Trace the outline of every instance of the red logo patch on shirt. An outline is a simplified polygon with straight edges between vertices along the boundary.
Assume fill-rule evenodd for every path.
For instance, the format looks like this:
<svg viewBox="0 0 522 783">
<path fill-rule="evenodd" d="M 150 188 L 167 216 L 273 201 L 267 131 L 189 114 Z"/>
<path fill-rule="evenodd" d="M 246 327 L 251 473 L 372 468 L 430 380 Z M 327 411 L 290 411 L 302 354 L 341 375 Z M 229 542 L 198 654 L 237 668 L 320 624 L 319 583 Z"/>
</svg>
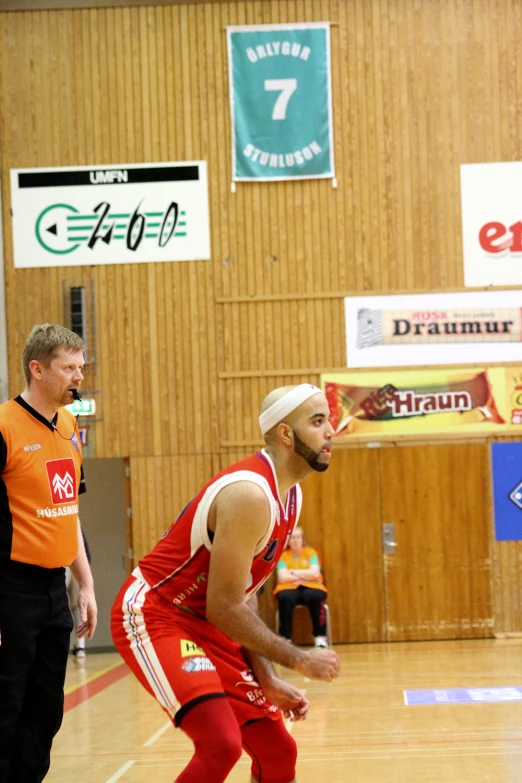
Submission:
<svg viewBox="0 0 522 783">
<path fill-rule="evenodd" d="M 71 458 L 64 458 L 46 462 L 46 466 L 51 493 L 52 501 L 54 505 L 69 503 L 77 498 L 76 475 L 74 460 Z"/>
</svg>

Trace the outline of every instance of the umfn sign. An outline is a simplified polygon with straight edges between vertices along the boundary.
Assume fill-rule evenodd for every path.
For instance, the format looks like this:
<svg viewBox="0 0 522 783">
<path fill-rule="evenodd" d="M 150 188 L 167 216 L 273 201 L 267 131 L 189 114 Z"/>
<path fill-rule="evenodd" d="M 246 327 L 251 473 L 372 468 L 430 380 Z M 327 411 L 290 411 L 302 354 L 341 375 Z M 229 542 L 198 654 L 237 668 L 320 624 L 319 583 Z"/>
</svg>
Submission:
<svg viewBox="0 0 522 783">
<path fill-rule="evenodd" d="M 206 164 L 203 160 L 194 162 L 71 167 L 44 169 L 11 169 L 11 200 L 15 267 L 45 267 L 210 259 L 209 221 Z"/>
</svg>

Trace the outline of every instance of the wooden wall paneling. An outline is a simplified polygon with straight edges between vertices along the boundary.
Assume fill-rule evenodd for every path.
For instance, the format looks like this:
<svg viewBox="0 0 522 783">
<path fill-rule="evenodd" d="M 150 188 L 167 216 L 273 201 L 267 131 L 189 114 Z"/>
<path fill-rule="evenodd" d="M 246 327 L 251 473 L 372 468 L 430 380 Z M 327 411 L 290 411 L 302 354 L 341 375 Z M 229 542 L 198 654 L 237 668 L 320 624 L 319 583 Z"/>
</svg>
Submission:
<svg viewBox="0 0 522 783">
<path fill-rule="evenodd" d="M 68 14 L 72 24 L 72 28 L 69 33 L 67 61 L 70 66 L 71 104 L 71 115 L 73 115 L 71 133 L 76 132 L 76 136 L 72 143 L 72 151 L 71 164 L 76 162 L 80 165 L 88 165 L 88 162 L 95 162 L 93 151 L 94 135 L 91 130 L 90 124 L 94 112 L 100 109 L 93 106 L 93 72 L 97 65 L 96 59 L 91 63 L 90 35 L 91 31 L 90 16 L 88 11 L 81 11 L 75 14 Z"/>
<path fill-rule="evenodd" d="M 179 23 L 182 40 L 188 47 L 188 58 L 182 51 L 181 72 L 182 100 L 184 124 L 184 135 L 185 147 L 184 152 L 186 159 L 192 159 L 194 155 L 193 129 L 194 114 L 190 108 L 193 103 L 197 105 L 196 81 L 193 77 L 194 59 L 195 51 L 194 40 L 196 33 L 194 25 L 194 8 L 183 4 L 179 9 Z"/>
<path fill-rule="evenodd" d="M 432 218 L 433 212 L 436 207 L 434 195 L 438 173 L 434 167 L 435 161 L 435 143 L 436 137 L 435 126 L 436 104 L 431 108 L 434 97 L 431 92 L 433 88 L 430 68 L 433 52 L 430 26 L 436 23 L 438 9 L 427 9 L 418 3 L 410 17 L 414 25 L 414 63 L 416 80 L 415 89 L 418 109 L 416 133 L 418 141 L 423 138 L 430 139 L 428 144 L 415 143 L 416 161 L 418 169 L 416 180 L 418 184 L 417 199 L 413 201 L 416 208 L 416 231 L 417 241 L 414 246 L 416 253 L 416 278 L 418 286 L 429 288 L 436 285 L 437 248 L 434 242 L 436 224 Z M 424 96 L 429 96 L 428 102 Z"/>
<path fill-rule="evenodd" d="M 284 362 L 283 349 L 284 351 L 283 341 L 281 338 L 281 329 L 284 317 L 289 318 L 288 309 L 284 307 L 283 308 L 280 303 L 275 302 L 271 303 L 267 303 L 267 317 L 271 322 L 270 333 L 266 336 L 270 338 L 271 351 L 267 356 L 267 363 L 264 367 L 284 367 Z"/>
<path fill-rule="evenodd" d="M 395 524 L 397 553 L 384 555 L 387 635 L 388 640 L 452 638 L 477 638 L 491 636 L 493 631 L 493 615 L 491 597 L 491 547 L 489 531 L 489 493 L 486 445 L 481 443 L 380 449 L 381 475 L 382 522 Z"/>
<path fill-rule="evenodd" d="M 168 301 L 166 312 L 167 322 L 165 326 L 168 336 L 168 355 L 164 357 L 164 363 L 166 378 L 171 449 L 171 453 L 180 453 L 190 451 L 187 447 L 187 431 L 191 425 L 190 402 L 190 384 L 191 376 L 187 365 L 186 355 L 187 347 L 191 342 L 189 326 L 185 312 L 186 300 L 186 292 L 183 282 L 183 270 L 181 264 L 176 264 L 170 267 L 172 282 L 170 289 L 166 289 L 166 294 Z"/>
<path fill-rule="evenodd" d="M 371 217 L 371 251 L 375 267 L 374 285 L 380 289 L 389 290 L 389 282 L 388 265 L 379 264 L 379 259 L 387 255 L 388 221 L 379 220 L 380 216 L 389 214 L 389 197 L 388 176 L 389 162 L 387 154 L 387 148 L 390 142 L 384 103 L 387 90 L 382 87 L 389 82 L 389 70 L 382 61 L 387 57 L 389 44 L 385 26 L 386 12 L 386 4 L 374 4 L 366 9 L 367 31 L 368 40 L 372 41 L 372 48 L 366 53 L 367 71 L 367 88 L 370 131 L 370 138 L 375 165 L 371 174 L 373 185 Z M 372 51 L 371 62 L 368 52 Z"/>
<path fill-rule="evenodd" d="M 182 264 L 175 264 L 173 271 L 173 277 L 175 284 L 172 294 L 173 300 L 173 328 L 175 333 L 174 352 L 170 358 L 175 368 L 175 374 L 171 381 L 169 390 L 171 406 L 170 411 L 174 418 L 170 427 L 175 426 L 177 444 L 176 453 L 187 453 L 188 430 L 191 425 L 191 394 L 190 383 L 195 381 L 191 376 L 189 353 L 192 343 L 190 332 L 188 289 L 185 270 Z"/>
<path fill-rule="evenodd" d="M 274 287 L 272 291 L 276 293 L 292 291 L 292 283 L 288 259 L 295 259 L 297 264 L 297 255 L 298 229 L 302 207 L 299 198 L 301 190 L 299 181 L 284 183 L 284 190 L 279 203 L 284 202 L 284 210 L 279 222 L 279 234 L 282 230 L 285 243 L 283 244 L 280 238 L 277 239 L 275 256 L 278 260 L 275 264 L 275 273 L 273 280 Z"/>
<path fill-rule="evenodd" d="M 308 476 L 302 483 L 303 503 L 301 521 L 308 543 L 319 551 L 324 566 L 334 642 L 364 642 L 385 640 L 383 578 L 380 530 L 381 511 L 380 507 L 379 466 L 378 450 L 366 449 L 348 450 L 339 448 L 334 450 L 328 471 Z"/>
<path fill-rule="evenodd" d="M 342 296 L 332 298 L 319 296 L 315 297 L 291 298 L 287 301 L 253 301 L 249 304 L 239 301 L 223 302 L 222 316 L 226 335 L 223 373 L 249 372 L 256 374 L 274 370 L 293 372 L 299 368 L 344 367 L 346 360 L 346 349 L 344 331 L 344 301 Z M 250 344 L 248 336 L 254 333 L 258 339 Z M 262 362 L 258 361 L 260 356 L 267 358 Z"/>
<path fill-rule="evenodd" d="M 436 29 L 438 34 L 433 39 L 434 55 L 431 62 L 432 82 L 435 92 L 432 118 L 437 158 L 441 163 L 448 181 L 444 181 L 442 177 L 438 177 L 436 191 L 436 218 L 434 222 L 438 237 L 438 252 L 432 263 L 438 270 L 438 285 L 448 288 L 452 285 L 459 285 L 456 281 L 462 279 L 460 268 L 462 264 L 461 251 L 450 239 L 457 234 L 451 230 L 453 220 L 460 220 L 460 215 L 453 217 L 451 211 L 452 202 L 445 197 L 446 186 L 450 184 L 450 192 L 457 194 L 460 189 L 459 165 L 454 165 L 452 161 L 459 160 L 455 148 L 455 140 L 449 131 L 455 106 L 451 96 L 451 72 L 455 69 L 456 49 L 454 37 L 455 25 L 451 25 L 450 13 L 440 13 Z M 447 56 L 442 56 L 441 40 L 448 41 Z M 447 264 L 441 264 L 441 258 L 447 258 Z"/>
<path fill-rule="evenodd" d="M 506 83 L 510 89 L 506 90 L 508 101 L 501 104 L 508 116 L 507 123 L 502 122 L 503 137 L 507 160 L 520 160 L 522 156 L 522 140 L 519 119 L 522 106 L 521 76 L 522 72 L 522 54 L 520 47 L 514 46 L 505 47 L 504 41 L 500 50 L 508 61 L 509 65 L 508 77 Z M 516 14 L 512 18 L 511 11 L 511 6 L 499 6 L 499 36 L 505 31 L 510 42 L 512 41 L 512 31 L 519 38 L 522 33 L 522 22 Z M 504 111 L 499 111 L 499 116 L 503 117 Z"/>
<path fill-rule="evenodd" d="M 123 395 L 121 369 L 114 371 L 114 364 L 119 365 L 123 358 L 119 352 L 119 325 L 121 321 L 121 291 L 118 285 L 118 267 L 114 265 L 109 267 L 98 267 L 100 279 L 100 290 L 102 305 L 99 312 L 103 319 L 99 329 L 100 338 L 99 359 L 100 373 L 106 374 L 102 381 L 103 397 L 103 415 L 102 440 L 100 447 L 104 452 L 115 456 L 124 453 L 125 436 L 127 429 L 125 417 L 121 415 L 121 409 L 127 409 L 127 400 Z M 152 429 L 150 418 L 145 415 L 141 422 L 143 431 L 147 430 L 146 438 L 151 437 Z M 137 346 L 140 365 L 144 358 L 140 355 L 141 342 L 139 339 L 134 348 L 135 356 Z M 132 353 L 128 363 L 134 366 L 133 371 L 136 376 L 136 362 L 131 359 Z M 151 365 L 149 361 L 140 372 L 146 373 Z M 111 362 L 104 361 L 104 357 L 111 357 Z M 130 407 L 127 414 L 130 415 Z"/>
<path fill-rule="evenodd" d="M 153 161 L 153 146 L 155 142 L 152 133 L 153 129 L 152 124 L 153 120 L 152 115 L 153 109 L 157 104 L 155 95 L 151 95 L 150 73 L 151 65 L 149 59 L 152 54 L 149 50 L 148 39 L 148 24 L 147 15 L 151 9 L 142 7 L 137 9 L 137 19 L 136 30 L 139 40 L 139 56 L 136 64 L 139 69 L 139 79 L 140 93 L 139 98 L 142 146 L 142 161 Z"/>
<path fill-rule="evenodd" d="M 136 455 L 142 453 L 145 442 L 145 434 L 148 424 L 145 419 L 145 411 L 146 401 L 140 376 L 141 372 L 141 355 L 140 351 L 141 339 L 139 298 L 141 270 L 140 265 L 135 264 L 126 266 L 125 271 L 124 290 L 122 294 L 124 308 L 121 314 L 123 321 L 126 338 L 124 345 L 124 360 L 127 366 L 122 388 L 126 388 L 129 401 L 129 407 L 127 428 L 129 433 L 128 455 Z"/>
<path fill-rule="evenodd" d="M 150 346 L 153 311 L 149 310 L 150 297 L 148 286 L 149 264 L 139 264 L 139 282 L 134 301 L 134 305 L 139 322 L 139 329 L 136 346 L 138 359 L 136 381 L 141 387 L 142 404 L 143 408 L 141 423 L 143 428 L 142 435 L 142 441 L 139 453 L 146 455 L 154 455 L 155 443 L 155 435 L 151 402 L 152 396 L 152 390 Z"/>
<path fill-rule="evenodd" d="M 19 31 L 14 38 L 16 45 L 16 53 L 9 47 L 10 55 L 8 65 L 6 62 L 6 73 L 16 68 L 25 69 L 27 74 L 26 84 L 19 84 L 15 86 L 17 97 L 24 107 L 26 118 L 25 122 L 22 115 L 14 118 L 14 130 L 16 134 L 16 142 L 13 146 L 13 152 L 15 156 L 23 152 L 29 162 L 39 158 L 39 153 L 47 149 L 46 143 L 45 128 L 42 133 L 34 133 L 39 124 L 39 112 L 41 105 L 41 98 L 44 87 L 45 73 L 45 67 L 41 69 L 35 65 L 43 61 L 43 49 L 44 43 L 40 34 L 40 25 L 34 15 L 27 14 L 24 19 L 19 19 L 16 27 Z M 31 62 L 31 51 L 34 51 L 34 58 Z M 14 53 L 16 58 L 11 58 Z M 22 58 L 17 61 L 18 56 Z"/>
<path fill-rule="evenodd" d="M 107 42 L 110 48 L 111 55 L 111 94 L 105 102 L 106 109 L 110 114 L 112 120 L 111 129 L 113 135 L 111 141 L 111 158 L 117 162 L 124 163 L 129 160 L 133 144 L 128 141 L 133 125 L 132 119 L 133 115 L 132 92 L 129 83 L 131 81 L 125 73 L 125 65 L 129 60 L 130 39 L 131 35 L 129 21 L 129 14 L 124 12 L 119 15 L 113 11 L 107 17 Z"/>
<path fill-rule="evenodd" d="M 104 98 L 100 100 L 100 109 L 103 113 L 104 146 L 109 162 L 124 163 L 127 161 L 118 157 L 120 146 L 121 132 L 118 122 L 119 117 L 118 104 L 121 98 L 118 81 L 118 75 L 116 61 L 116 51 L 117 41 L 120 36 L 116 16 L 112 9 L 107 9 L 104 13 L 103 29 L 99 31 L 100 36 L 101 52 L 104 74 L 105 87 L 106 91 L 101 91 Z"/>
<path fill-rule="evenodd" d="M 361 221 L 362 205 L 359 198 L 358 183 L 358 170 L 361 155 L 356 152 L 359 148 L 359 118 L 356 101 L 358 93 L 355 75 L 355 67 L 357 56 L 357 44 L 354 32 L 354 4 L 340 3 L 338 8 L 340 48 L 338 71 L 338 77 L 341 100 L 334 107 L 335 129 L 335 137 L 339 142 L 340 152 L 336 157 L 338 169 L 337 176 L 340 199 L 336 231 L 339 237 L 339 254 L 336 260 L 339 270 L 339 282 L 343 281 L 345 290 L 356 290 L 361 246 Z M 346 72 L 352 74 L 351 80 L 345 77 Z"/>
<path fill-rule="evenodd" d="M 498 542 L 496 547 L 500 555 L 501 564 L 502 588 L 500 596 L 503 600 L 503 622 L 498 624 L 498 630 L 515 631 L 520 633 L 522 629 L 522 608 L 521 604 L 522 584 L 522 547 L 520 542 Z"/>
<path fill-rule="evenodd" d="M 124 493 L 125 515 L 125 566 L 127 575 L 131 574 L 135 566 L 134 540 L 132 510 L 132 495 L 129 459 L 124 459 Z"/>
<path fill-rule="evenodd" d="M 88 85 L 90 89 L 90 95 L 86 96 L 86 102 L 89 108 L 87 115 L 88 136 L 90 137 L 91 143 L 88 148 L 90 156 L 86 165 L 92 162 L 97 166 L 110 161 L 105 139 L 108 129 L 105 113 L 102 109 L 102 98 L 108 95 L 104 75 L 105 59 L 102 47 L 102 41 L 105 35 L 105 27 L 103 22 L 106 11 L 97 10 L 85 13 L 86 41 L 87 46 L 83 65 L 84 69 L 89 72 Z"/>
<path fill-rule="evenodd" d="M 351 256 L 351 244 L 355 226 L 353 211 L 352 170 L 347 164 L 354 142 L 350 118 L 348 93 L 343 78 L 343 68 L 347 67 L 347 45 L 348 34 L 346 26 L 346 3 L 335 3 L 335 16 L 339 23 L 336 27 L 331 28 L 332 105 L 334 129 L 334 147 L 337 187 L 336 192 L 331 194 L 331 202 L 327 211 L 328 229 L 331 245 L 330 284 L 332 290 L 346 290 L 348 286 L 348 268 L 352 265 L 347 261 Z M 344 218 L 345 208 L 350 215 L 348 226 Z"/>
<path fill-rule="evenodd" d="M 177 343 L 184 342 L 179 334 L 180 328 L 178 312 L 178 303 L 174 287 L 175 267 L 170 264 L 163 264 L 163 287 L 162 291 L 163 311 L 158 327 L 161 343 L 159 348 L 160 376 L 160 394 L 162 410 L 162 426 L 164 434 L 164 452 L 172 454 L 179 453 L 179 422 L 181 418 L 178 393 L 181 380 L 178 375 Z"/>
<path fill-rule="evenodd" d="M 119 398 L 114 394 L 122 393 L 122 389 L 116 389 L 116 373 L 112 375 L 114 386 L 110 384 L 112 363 L 107 363 L 107 350 L 114 351 L 114 356 L 118 356 L 118 346 L 111 343 L 110 337 L 108 333 L 109 324 L 105 317 L 107 310 L 107 304 L 108 287 L 106 281 L 105 267 L 96 268 L 94 275 L 95 295 L 95 321 L 97 362 L 96 367 L 96 378 L 93 386 L 102 390 L 104 412 L 101 413 L 104 420 L 94 423 L 95 444 L 94 448 L 95 456 L 111 456 L 106 451 L 105 445 L 110 421 L 110 412 L 108 422 L 104 415 L 112 406 L 114 400 Z M 88 388 L 84 381 L 82 385 L 84 389 Z M 110 370 L 107 376 L 106 367 Z M 123 397 L 127 396 L 123 391 Z"/>
<path fill-rule="evenodd" d="M 160 359 L 158 339 L 158 319 L 163 331 L 164 325 L 163 299 L 164 289 L 158 294 L 156 287 L 161 281 L 160 270 L 155 268 L 162 264 L 147 264 L 147 278 L 145 290 L 148 294 L 148 308 L 150 327 L 149 341 L 144 358 L 145 364 L 150 373 L 151 392 L 149 401 L 152 422 L 153 442 L 153 453 L 157 455 L 165 452 L 162 447 L 162 423 L 163 411 L 160 399 L 160 385 L 163 379 L 163 363 Z"/>
<path fill-rule="evenodd" d="M 350 73 L 352 74 L 352 97 L 355 103 L 358 136 L 356 157 L 352 162 L 357 173 L 354 202 L 359 212 L 357 239 L 354 256 L 357 264 L 357 272 L 355 287 L 360 290 L 378 288 L 378 280 L 374 280 L 372 265 L 372 248 L 374 241 L 371 224 L 371 215 L 372 205 L 375 194 L 371 192 L 370 164 L 368 157 L 372 147 L 372 134 L 374 125 L 371 99 L 368 93 L 367 64 L 365 60 L 371 58 L 372 46 L 371 38 L 366 44 L 364 16 L 368 5 L 363 3 L 354 3 L 352 7 L 354 15 L 349 29 L 353 30 L 355 40 L 353 42 L 355 61 L 351 63 Z"/>
<path fill-rule="evenodd" d="M 495 621 L 495 635 L 499 636 L 510 635 L 520 635 L 522 630 L 522 544 L 517 541 L 505 541 L 494 543 L 493 570 L 493 586 Z"/>
<path fill-rule="evenodd" d="M 390 32 L 391 38 L 390 77 L 393 84 L 397 85 L 393 107 L 394 121 L 393 132 L 396 143 L 393 152 L 395 163 L 395 212 L 392 218 L 394 225 L 394 248 L 412 248 L 415 231 L 412 203 L 412 186 L 413 179 L 411 165 L 413 141 L 411 137 L 411 127 L 407 119 L 411 96 L 409 83 L 410 65 L 410 51 L 407 25 L 402 22 L 402 16 L 406 14 L 407 0 L 403 0 L 392 8 L 390 22 Z M 395 281 L 398 289 L 413 290 L 415 286 L 412 263 L 403 263 L 401 251 L 395 255 Z"/>
<path fill-rule="evenodd" d="M 162 468 L 167 471 L 168 467 L 168 463 L 164 459 L 161 464 L 159 458 L 149 455 L 146 459 L 144 478 L 144 483 L 141 488 L 146 494 L 148 501 L 145 517 L 143 521 L 144 525 L 143 533 L 146 544 L 145 552 L 149 551 L 155 544 L 168 525 L 162 515 L 163 509 L 163 501 L 171 502 L 171 496 L 167 500 L 161 492 L 162 484 Z"/>
<path fill-rule="evenodd" d="M 144 128 L 142 120 L 141 83 L 141 39 L 137 27 L 138 9 L 127 9 L 125 13 L 125 31 L 129 38 L 125 43 L 127 61 L 130 65 L 132 77 L 124 82 L 124 90 L 128 129 L 127 134 L 127 147 L 132 160 L 144 161 Z"/>
<path fill-rule="evenodd" d="M 134 562 L 137 563 L 139 559 L 147 550 L 148 542 L 143 535 L 143 523 L 146 517 L 146 512 L 148 505 L 146 493 L 142 489 L 144 482 L 143 475 L 146 462 L 143 458 L 133 457 L 129 459 L 131 489 L 132 505 L 132 534 L 134 549 Z"/>
<path fill-rule="evenodd" d="M 210 190 L 212 225 L 213 258 L 217 260 L 214 277 L 215 293 L 229 292 L 235 281 L 232 268 L 241 241 L 245 242 L 245 232 L 238 227 L 236 220 L 236 212 L 229 200 L 229 195 L 231 186 L 230 141 L 229 121 L 224 119 L 222 107 L 229 104 L 227 52 L 225 25 L 232 22 L 226 8 L 215 4 L 207 10 L 205 31 L 209 47 L 206 82 L 213 89 L 209 95 L 208 111 L 210 123 L 209 127 L 212 170 L 212 186 Z M 219 353 L 221 367 L 224 358 L 222 348 Z M 228 157 L 222 153 L 225 148 L 228 152 Z"/>
<path fill-rule="evenodd" d="M 511 64 L 516 66 L 517 54 L 516 48 L 510 55 L 509 48 L 509 33 L 506 27 L 508 16 L 497 3 L 492 21 L 492 25 L 498 32 L 496 39 L 496 46 L 492 46 L 490 52 L 491 57 L 495 59 L 496 73 L 492 73 L 487 89 L 495 94 L 494 83 L 496 79 L 500 105 L 505 107 L 504 111 L 496 111 L 492 119 L 495 150 L 500 151 L 501 159 L 511 160 L 516 159 L 516 154 L 511 148 L 511 140 L 516 138 L 517 134 L 512 134 L 513 111 L 520 107 L 520 97 L 516 88 L 512 90 L 511 78 Z M 509 105 L 504 104 L 506 99 L 510 100 Z"/>
<path fill-rule="evenodd" d="M 141 386 L 137 379 L 137 343 L 133 336 L 134 311 L 132 294 L 133 286 L 132 278 L 137 276 L 138 270 L 135 265 L 117 265 L 115 269 L 115 289 L 117 293 L 116 310 L 111 320 L 115 322 L 114 338 L 115 342 L 110 346 L 114 362 L 118 367 L 122 365 L 126 368 L 126 372 L 111 370 L 116 379 L 114 391 L 115 397 L 106 398 L 105 391 L 102 389 L 103 403 L 102 409 L 104 417 L 108 407 L 118 409 L 117 419 L 118 423 L 119 453 L 126 455 L 137 454 L 137 443 L 142 441 L 144 428 L 148 425 L 137 415 L 138 407 L 141 401 Z M 98 349 L 97 370 L 103 361 L 103 355 Z M 99 369 L 96 381 L 99 385 Z M 120 415 L 122 410 L 126 412 L 125 416 Z"/>
<path fill-rule="evenodd" d="M 176 86 L 178 75 L 174 63 L 174 59 L 179 48 L 175 12 L 173 8 L 158 8 L 155 25 L 157 30 L 161 30 L 160 52 L 159 56 L 160 64 L 158 75 L 158 92 L 160 127 L 159 125 L 161 160 L 175 160 L 174 152 L 177 134 L 175 133 L 176 103 Z"/>
<path fill-rule="evenodd" d="M 116 363 L 123 363 L 127 366 L 132 364 L 132 348 L 128 352 L 126 346 L 126 336 L 129 332 L 128 297 L 127 293 L 128 289 L 129 265 L 114 265 L 114 284 L 116 295 L 116 299 L 114 303 L 116 316 L 111 319 L 114 325 L 112 332 L 113 336 L 110 345 L 110 352 Z M 103 403 L 110 407 L 125 408 L 127 415 L 123 418 L 118 410 L 117 442 L 111 445 L 115 454 L 124 455 L 130 454 L 130 445 L 129 428 L 135 429 L 135 390 L 130 386 L 131 372 L 119 376 L 115 373 L 117 380 L 117 386 L 114 397 L 102 400 L 102 412 L 104 407 Z M 97 360 L 99 364 L 102 355 L 98 354 Z M 83 386 L 87 388 L 87 383 Z"/>
<path fill-rule="evenodd" d="M 199 348 L 198 366 L 199 376 L 198 381 L 200 388 L 206 392 L 201 403 L 202 426 L 205 433 L 207 442 L 204 450 L 214 452 L 218 449 L 219 435 L 218 404 L 218 393 L 217 384 L 213 382 L 217 374 L 218 363 L 217 342 L 217 309 L 215 303 L 215 279 L 216 275 L 214 259 L 219 259 L 220 255 L 215 253 L 216 245 L 212 245 L 211 260 L 192 265 L 192 278 L 194 291 L 198 293 L 199 310 L 196 335 Z M 197 41 L 192 52 L 192 69 L 198 76 L 198 95 L 200 108 L 197 115 L 198 125 L 198 140 L 197 157 L 207 159 L 209 165 L 218 156 L 215 152 L 209 161 L 210 120 L 207 108 L 209 104 L 209 95 L 205 68 L 202 61 L 202 52 L 206 55 L 205 59 L 208 65 L 208 43 L 204 33 L 205 29 L 204 22 L 209 10 L 199 5 L 194 11 L 196 17 Z M 214 171 L 209 170 L 209 182 Z M 214 144 L 218 143 L 218 139 L 214 139 Z"/>
<path fill-rule="evenodd" d="M 130 457 L 134 544 L 136 561 L 149 551 L 196 493 L 213 475 L 215 463 L 211 455 L 189 455 L 165 457 Z"/>
</svg>

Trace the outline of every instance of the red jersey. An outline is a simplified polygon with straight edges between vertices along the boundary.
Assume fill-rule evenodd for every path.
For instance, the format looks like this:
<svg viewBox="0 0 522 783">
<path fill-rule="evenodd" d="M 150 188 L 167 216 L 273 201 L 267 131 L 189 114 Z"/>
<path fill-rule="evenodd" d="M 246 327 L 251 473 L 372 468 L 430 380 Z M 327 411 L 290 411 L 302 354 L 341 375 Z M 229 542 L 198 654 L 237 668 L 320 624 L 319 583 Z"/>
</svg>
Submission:
<svg viewBox="0 0 522 783">
<path fill-rule="evenodd" d="M 297 484 L 289 490 L 285 508 L 280 500 L 274 466 L 268 454 L 263 450 L 230 466 L 213 477 L 190 502 L 167 532 L 150 553 L 143 558 L 133 573 L 146 582 L 166 600 L 179 607 L 183 607 L 201 617 L 206 617 L 206 605 L 207 583 L 212 543 L 207 525 L 209 510 L 219 491 L 230 484 L 241 481 L 248 481 L 256 484 L 264 490 L 270 505 L 270 522 L 266 533 L 256 546 L 248 582 L 245 586 L 245 600 L 255 594 L 274 569 L 298 520 L 302 503 L 301 488 Z M 248 524 L 248 507 L 245 511 L 245 524 Z M 230 552 L 232 564 L 235 553 Z"/>
</svg>

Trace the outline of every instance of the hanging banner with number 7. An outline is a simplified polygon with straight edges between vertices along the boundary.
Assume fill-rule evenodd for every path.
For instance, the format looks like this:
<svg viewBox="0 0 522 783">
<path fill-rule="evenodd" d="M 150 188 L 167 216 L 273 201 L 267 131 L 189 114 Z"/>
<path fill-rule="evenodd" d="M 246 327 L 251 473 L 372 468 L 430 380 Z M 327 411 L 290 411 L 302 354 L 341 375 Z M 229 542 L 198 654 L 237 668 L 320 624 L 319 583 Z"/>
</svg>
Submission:
<svg viewBox="0 0 522 783">
<path fill-rule="evenodd" d="M 309 23 L 227 27 L 232 131 L 232 177 L 234 181 L 262 180 L 266 181 L 305 178 L 331 178 L 335 177 L 333 149 L 330 55 L 330 23 Z"/>
</svg>

